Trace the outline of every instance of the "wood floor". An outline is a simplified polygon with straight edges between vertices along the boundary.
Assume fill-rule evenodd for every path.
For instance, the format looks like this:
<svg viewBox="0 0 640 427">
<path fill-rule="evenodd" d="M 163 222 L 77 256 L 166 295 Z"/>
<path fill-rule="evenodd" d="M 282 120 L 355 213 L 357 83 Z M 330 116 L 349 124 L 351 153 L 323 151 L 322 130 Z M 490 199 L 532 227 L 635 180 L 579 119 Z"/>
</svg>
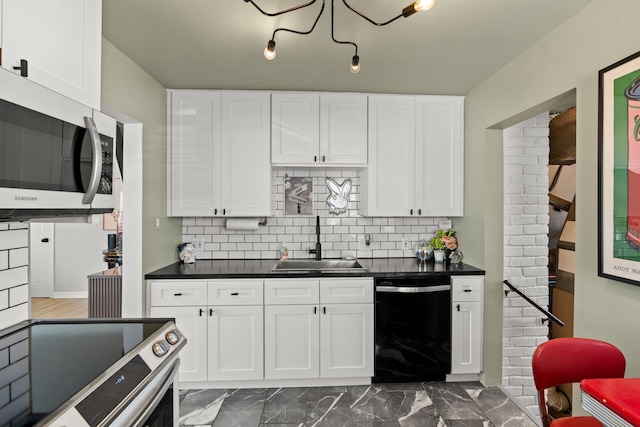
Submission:
<svg viewBox="0 0 640 427">
<path fill-rule="evenodd" d="M 88 318 L 88 299 L 84 298 L 31 298 L 31 317 L 35 319 L 38 318 Z"/>
</svg>

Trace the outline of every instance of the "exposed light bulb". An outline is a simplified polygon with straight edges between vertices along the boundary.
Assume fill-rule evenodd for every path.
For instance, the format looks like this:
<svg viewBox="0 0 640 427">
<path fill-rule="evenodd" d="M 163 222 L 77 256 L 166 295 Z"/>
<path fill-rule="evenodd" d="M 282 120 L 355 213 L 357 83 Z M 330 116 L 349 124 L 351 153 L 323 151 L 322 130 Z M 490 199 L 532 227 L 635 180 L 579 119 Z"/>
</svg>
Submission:
<svg viewBox="0 0 640 427">
<path fill-rule="evenodd" d="M 264 55 L 267 60 L 273 60 L 276 56 L 275 46 L 275 42 L 274 40 L 270 40 L 267 46 L 264 51 Z"/>
<path fill-rule="evenodd" d="M 413 6 L 416 11 L 424 10 L 425 11 L 430 9 L 434 6 L 435 2 L 435 0 L 419 0 L 415 1 Z"/>
<path fill-rule="evenodd" d="M 352 59 L 352 61 L 350 65 L 350 71 L 353 73 L 358 73 L 360 70 L 359 56 L 355 55 L 354 55 Z"/>
</svg>

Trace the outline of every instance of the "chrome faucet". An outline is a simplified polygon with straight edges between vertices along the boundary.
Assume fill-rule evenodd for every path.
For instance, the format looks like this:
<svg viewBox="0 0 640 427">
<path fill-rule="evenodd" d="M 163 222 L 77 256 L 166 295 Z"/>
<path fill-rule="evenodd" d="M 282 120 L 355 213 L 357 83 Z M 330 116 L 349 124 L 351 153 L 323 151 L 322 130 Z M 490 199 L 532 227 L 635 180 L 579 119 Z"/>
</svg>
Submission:
<svg viewBox="0 0 640 427">
<path fill-rule="evenodd" d="M 322 258 L 321 252 L 320 233 L 320 218 L 318 214 L 316 224 L 316 231 L 317 241 L 315 247 L 315 249 L 309 249 L 309 253 L 311 254 L 315 254 L 315 260 L 321 260 Z"/>
</svg>

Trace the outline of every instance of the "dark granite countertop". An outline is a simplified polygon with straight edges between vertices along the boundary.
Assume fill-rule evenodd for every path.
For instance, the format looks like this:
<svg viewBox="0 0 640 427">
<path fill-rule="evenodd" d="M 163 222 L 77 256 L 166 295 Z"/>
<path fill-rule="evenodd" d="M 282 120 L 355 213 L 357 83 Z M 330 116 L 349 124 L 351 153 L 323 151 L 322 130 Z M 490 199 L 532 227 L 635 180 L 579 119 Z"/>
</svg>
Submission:
<svg viewBox="0 0 640 427">
<path fill-rule="evenodd" d="M 421 264 L 416 258 L 367 258 L 358 260 L 367 271 L 349 272 L 271 272 L 278 260 L 258 260 L 254 259 L 236 260 L 212 260 L 206 259 L 198 260 L 192 264 L 185 264 L 180 261 L 144 275 L 146 280 L 174 279 L 220 279 L 227 278 L 290 277 L 407 277 L 441 275 L 484 275 L 485 271 L 463 263 L 458 264 L 426 262 Z"/>
</svg>

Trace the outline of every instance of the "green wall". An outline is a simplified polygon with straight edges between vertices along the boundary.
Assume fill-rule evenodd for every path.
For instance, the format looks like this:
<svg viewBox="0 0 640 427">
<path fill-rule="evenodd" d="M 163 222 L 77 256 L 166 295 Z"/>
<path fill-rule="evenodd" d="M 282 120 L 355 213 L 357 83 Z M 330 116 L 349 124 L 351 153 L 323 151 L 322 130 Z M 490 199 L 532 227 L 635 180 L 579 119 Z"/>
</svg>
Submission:
<svg viewBox="0 0 640 427">
<path fill-rule="evenodd" d="M 640 50 L 637 19 L 638 0 L 597 0 L 470 92 L 466 98 L 465 113 L 465 217 L 456 221 L 456 227 L 467 242 L 475 242 L 476 247 L 465 247 L 465 262 L 484 266 L 487 272 L 485 309 L 487 314 L 485 325 L 485 383 L 500 384 L 501 371 L 502 291 L 502 142 L 499 130 L 574 98 L 577 106 L 576 254 L 574 335 L 608 340 L 621 348 L 628 359 L 627 376 L 640 376 L 640 343 L 638 329 L 640 322 L 640 287 L 604 279 L 597 276 L 597 246 L 598 94 L 598 71 Z"/>
<path fill-rule="evenodd" d="M 176 245 L 181 242 L 181 219 L 166 217 L 166 186 L 167 182 L 166 145 L 166 89 L 109 42 L 103 38 L 102 49 L 102 103 L 143 123 L 143 193 L 139 196 L 143 198 L 143 234 L 142 270 L 144 274 L 177 261 Z M 154 229 L 155 217 L 160 218 L 160 229 Z"/>
</svg>

